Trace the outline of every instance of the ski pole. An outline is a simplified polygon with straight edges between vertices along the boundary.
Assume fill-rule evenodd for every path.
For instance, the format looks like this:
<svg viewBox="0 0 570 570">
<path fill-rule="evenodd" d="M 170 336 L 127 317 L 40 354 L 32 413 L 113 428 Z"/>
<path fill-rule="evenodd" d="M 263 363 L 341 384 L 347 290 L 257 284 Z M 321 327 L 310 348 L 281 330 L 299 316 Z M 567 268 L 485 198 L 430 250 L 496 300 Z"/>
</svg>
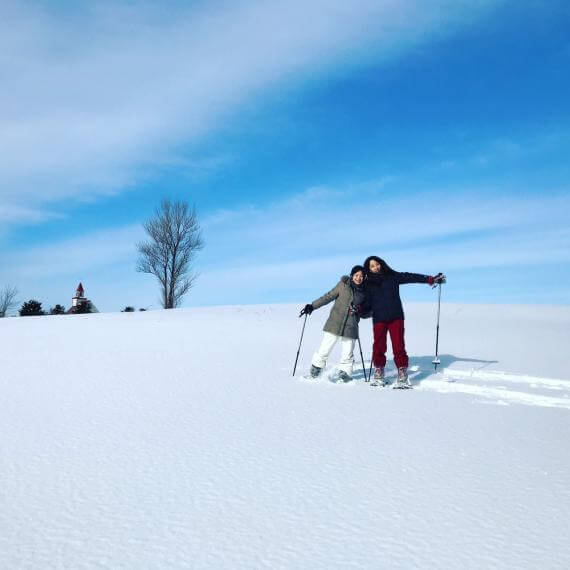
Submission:
<svg viewBox="0 0 570 570">
<path fill-rule="evenodd" d="M 302 341 L 304 333 L 307 318 L 308 314 L 306 313 L 305 312 L 301 336 L 297 353 L 293 370 L 293 377 L 295 374 L 296 368 L 299 356 Z"/>
<path fill-rule="evenodd" d="M 359 336 L 357 338 L 361 357 L 362 367 L 365 379 L 365 381 L 368 381 L 366 374 L 361 344 Z M 347 313 L 347 319 L 352 314 L 358 315 L 358 311 L 353 302 L 351 302 Z M 358 316 L 357 318 L 357 328 L 358 326 Z"/>
<path fill-rule="evenodd" d="M 440 364 L 440 360 L 438 357 L 438 350 L 439 328 L 440 315 L 441 295 L 441 282 L 437 285 L 439 286 L 438 297 L 437 323 L 436 330 L 436 338 L 435 353 L 435 357 L 433 361 L 434 365 L 434 370 L 437 371 L 437 365 Z"/>
<path fill-rule="evenodd" d="M 364 373 L 365 382 L 368 382 L 369 380 L 367 377 L 366 373 L 366 369 L 364 364 L 363 355 L 360 339 L 358 336 L 358 343 L 361 357 L 363 373 Z"/>
<path fill-rule="evenodd" d="M 372 373 L 373 361 L 373 348 L 372 346 L 371 357 L 369 372 L 368 377 L 369 381 L 370 381 Z"/>
</svg>

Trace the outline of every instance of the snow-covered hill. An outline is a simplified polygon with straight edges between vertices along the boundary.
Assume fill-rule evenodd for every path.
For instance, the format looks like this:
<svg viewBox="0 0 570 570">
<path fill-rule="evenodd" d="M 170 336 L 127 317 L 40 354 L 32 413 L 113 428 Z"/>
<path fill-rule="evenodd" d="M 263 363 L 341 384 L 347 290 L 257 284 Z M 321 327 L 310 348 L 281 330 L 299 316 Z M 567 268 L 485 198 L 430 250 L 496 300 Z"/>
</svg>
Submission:
<svg viewBox="0 0 570 570">
<path fill-rule="evenodd" d="M 442 305 L 440 341 L 442 373 L 434 374 L 432 364 L 436 313 L 433 305 L 407 304 L 405 327 L 415 390 L 371 389 L 357 366 L 355 381 L 347 385 L 301 379 L 320 338 L 327 307 L 313 314 L 308 321 L 296 379 L 290 377 L 301 330 L 298 305 L 221 307 L 156 312 L 0 319 L 0 344 L 3 353 L 0 388 L 0 569 L 277 568 L 567 568 L 570 558 L 567 530 L 570 520 L 570 370 L 567 347 L 570 336 L 570 307 Z M 371 344 L 370 323 L 363 323 L 363 350 L 368 366 Z"/>
</svg>

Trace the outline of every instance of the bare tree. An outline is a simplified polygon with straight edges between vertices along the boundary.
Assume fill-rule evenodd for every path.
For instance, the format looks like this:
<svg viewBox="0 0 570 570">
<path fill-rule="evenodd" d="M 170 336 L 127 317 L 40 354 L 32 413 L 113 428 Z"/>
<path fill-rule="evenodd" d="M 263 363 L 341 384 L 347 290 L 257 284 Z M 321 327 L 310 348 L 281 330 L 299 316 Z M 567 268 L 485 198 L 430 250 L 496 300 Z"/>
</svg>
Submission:
<svg viewBox="0 0 570 570">
<path fill-rule="evenodd" d="M 154 275 L 159 282 L 161 291 L 161 303 L 165 309 L 178 307 L 183 297 L 193 285 L 197 275 L 191 271 L 191 263 L 196 252 L 202 249 L 204 245 L 196 212 L 194 207 L 190 208 L 188 202 L 178 201 L 173 203 L 164 199 L 156 209 L 154 216 L 145 222 L 143 226 L 150 239 L 137 244 L 139 255 L 137 266 L 137 271 Z"/>
<path fill-rule="evenodd" d="M 15 307 L 18 303 L 16 300 L 16 298 L 18 291 L 16 287 L 9 286 L 5 286 L 0 292 L 0 318 L 5 317 L 9 311 Z"/>
</svg>

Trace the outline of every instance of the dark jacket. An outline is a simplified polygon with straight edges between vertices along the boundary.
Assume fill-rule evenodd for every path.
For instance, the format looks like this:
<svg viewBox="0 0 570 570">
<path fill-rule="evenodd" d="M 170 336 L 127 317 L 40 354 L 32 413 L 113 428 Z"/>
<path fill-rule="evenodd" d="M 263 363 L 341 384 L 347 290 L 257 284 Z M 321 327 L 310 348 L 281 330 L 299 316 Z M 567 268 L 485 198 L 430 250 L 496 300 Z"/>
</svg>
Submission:
<svg viewBox="0 0 570 570">
<path fill-rule="evenodd" d="M 415 283 L 429 283 L 430 277 L 427 275 L 412 273 L 393 271 L 387 274 L 368 273 L 364 283 L 365 287 L 366 299 L 361 308 L 361 313 L 372 311 L 373 322 L 383 322 L 398 319 L 405 319 L 402 304 L 399 293 L 399 286 L 402 284 Z"/>
<path fill-rule="evenodd" d="M 318 309 L 334 300 L 335 301 L 330 313 L 329 317 L 324 326 L 323 330 L 336 335 L 356 339 L 358 338 L 358 327 L 359 317 L 356 313 L 350 314 L 349 310 L 352 303 L 355 307 L 365 302 L 365 293 L 363 287 L 356 287 L 349 277 L 345 275 L 341 277 L 339 283 L 330 291 L 321 297 L 311 303 L 314 309 Z"/>
</svg>

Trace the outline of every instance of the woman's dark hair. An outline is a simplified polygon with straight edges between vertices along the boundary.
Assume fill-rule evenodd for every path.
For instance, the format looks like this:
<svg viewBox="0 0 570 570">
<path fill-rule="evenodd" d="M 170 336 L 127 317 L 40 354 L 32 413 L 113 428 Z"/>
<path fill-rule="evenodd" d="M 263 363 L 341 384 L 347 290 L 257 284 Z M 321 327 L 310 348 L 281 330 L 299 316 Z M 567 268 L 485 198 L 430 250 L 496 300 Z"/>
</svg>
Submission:
<svg viewBox="0 0 570 570">
<path fill-rule="evenodd" d="M 355 265 L 351 270 L 350 275 L 352 278 L 354 275 L 354 274 L 360 271 L 364 274 L 365 272 L 364 267 L 359 265 Z"/>
<path fill-rule="evenodd" d="M 391 268 L 385 261 L 377 256 L 374 255 L 367 257 L 363 264 L 365 273 L 365 275 L 369 275 L 371 273 L 370 268 L 370 260 L 374 260 L 381 265 L 381 273 L 385 275 L 396 273 L 396 271 Z"/>
</svg>

